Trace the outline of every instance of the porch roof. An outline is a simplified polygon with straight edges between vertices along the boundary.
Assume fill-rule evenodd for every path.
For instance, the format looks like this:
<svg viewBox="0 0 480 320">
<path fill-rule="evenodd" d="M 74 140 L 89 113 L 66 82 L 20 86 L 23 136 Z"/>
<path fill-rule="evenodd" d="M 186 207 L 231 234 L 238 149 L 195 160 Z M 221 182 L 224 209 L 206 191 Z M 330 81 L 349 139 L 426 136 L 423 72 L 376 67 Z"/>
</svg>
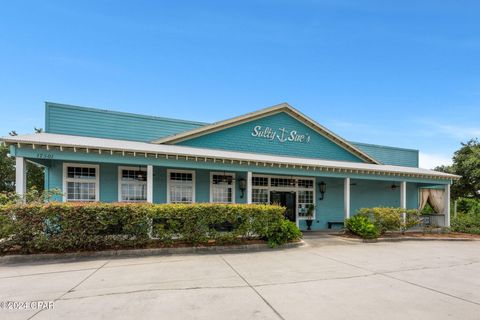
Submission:
<svg viewBox="0 0 480 320">
<path fill-rule="evenodd" d="M 19 147 L 30 144 L 34 148 L 43 148 L 47 149 L 56 148 L 63 150 L 63 148 L 71 148 L 76 152 L 84 151 L 88 152 L 133 153 L 133 155 L 152 156 L 167 156 L 208 159 L 243 163 L 255 163 L 272 166 L 300 168 L 324 171 L 348 172 L 362 174 L 375 174 L 414 177 L 430 179 L 457 180 L 460 176 L 420 168 L 375 164 L 292 157 L 221 150 L 190 147 L 121 140 L 47 133 L 38 133 L 4 137 L 0 139 L 9 146 L 13 144 Z"/>
</svg>

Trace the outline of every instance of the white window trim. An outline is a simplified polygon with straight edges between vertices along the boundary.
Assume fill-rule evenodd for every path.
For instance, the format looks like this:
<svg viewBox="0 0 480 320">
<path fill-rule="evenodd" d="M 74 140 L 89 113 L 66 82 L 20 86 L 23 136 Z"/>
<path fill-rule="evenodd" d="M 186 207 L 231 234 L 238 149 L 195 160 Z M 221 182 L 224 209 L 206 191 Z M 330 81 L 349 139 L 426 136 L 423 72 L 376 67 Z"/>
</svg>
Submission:
<svg viewBox="0 0 480 320">
<path fill-rule="evenodd" d="M 209 198 L 210 203 L 214 203 L 213 201 L 213 186 L 214 188 L 213 181 L 213 175 L 220 175 L 231 176 L 232 178 L 232 186 L 231 184 L 232 190 L 232 202 L 215 202 L 215 203 L 234 204 L 236 203 L 235 192 L 236 186 L 235 173 L 225 172 L 210 172 L 210 200 Z"/>
<path fill-rule="evenodd" d="M 95 182 L 95 201 L 86 201 L 80 200 L 77 202 L 95 202 L 99 201 L 100 197 L 100 170 L 99 165 L 94 164 L 76 163 L 63 163 L 63 178 L 62 176 L 63 193 L 62 202 L 68 202 L 67 198 L 68 196 L 67 182 L 74 181 L 78 181 L 82 180 L 85 182 Z M 76 179 L 67 177 L 67 168 L 69 167 L 93 168 L 95 168 L 96 172 L 96 180 L 90 179 Z M 75 202 L 74 200 L 70 202 Z"/>
<path fill-rule="evenodd" d="M 171 169 L 167 169 L 167 178 L 166 176 L 167 184 L 167 203 L 171 203 L 170 190 L 170 173 L 172 172 L 187 173 L 191 173 L 192 175 L 192 203 L 196 202 L 195 198 L 196 192 L 196 172 L 195 170 L 191 170 Z"/>
<path fill-rule="evenodd" d="M 294 191 L 296 195 L 296 217 L 297 221 L 302 220 L 307 220 L 307 217 L 303 217 L 299 216 L 298 205 L 299 204 L 298 200 L 299 192 L 304 190 L 313 191 L 313 204 L 315 208 L 312 220 L 316 220 L 316 205 L 317 201 L 316 186 L 316 178 L 307 176 L 294 176 L 276 175 L 254 174 L 253 173 L 252 178 L 257 177 L 263 177 L 268 178 L 268 186 L 252 186 L 252 195 L 253 193 L 253 189 L 264 189 L 268 191 L 268 203 L 270 203 L 270 192 L 273 191 L 281 192 L 284 191 Z M 301 180 L 313 180 L 313 188 L 308 188 L 298 187 L 298 184 L 294 187 L 271 187 L 271 178 L 277 178 Z"/>
<path fill-rule="evenodd" d="M 119 166 L 118 169 L 118 181 L 117 185 L 118 191 L 118 202 L 133 203 L 142 203 L 147 202 L 147 198 L 143 201 L 130 201 L 122 200 L 121 193 L 121 189 L 122 179 L 121 181 L 122 175 L 122 170 L 130 170 L 139 171 L 139 167 L 125 166 Z M 147 174 L 147 179 L 145 182 L 146 188 L 148 187 L 147 182 L 148 184 L 148 179 L 147 168 L 144 169 L 146 170 L 141 169 L 141 171 L 145 171 L 146 176 Z"/>
</svg>

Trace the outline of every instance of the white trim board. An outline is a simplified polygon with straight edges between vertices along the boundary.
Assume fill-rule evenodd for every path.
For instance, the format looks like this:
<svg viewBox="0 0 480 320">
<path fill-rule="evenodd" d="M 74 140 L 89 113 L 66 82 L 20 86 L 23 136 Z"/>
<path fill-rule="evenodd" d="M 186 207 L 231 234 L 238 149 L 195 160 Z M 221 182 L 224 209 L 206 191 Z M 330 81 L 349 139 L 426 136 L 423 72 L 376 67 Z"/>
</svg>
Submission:
<svg viewBox="0 0 480 320">
<path fill-rule="evenodd" d="M 172 203 L 170 197 L 171 199 L 170 192 L 170 173 L 172 172 L 187 173 L 191 173 L 192 175 L 192 200 L 191 204 L 196 202 L 196 171 L 194 170 L 173 169 L 167 169 L 166 174 L 166 178 L 167 198 L 167 203 Z"/>
<path fill-rule="evenodd" d="M 209 185 L 210 186 L 209 191 L 210 192 L 209 197 L 209 202 L 212 203 L 228 203 L 232 204 L 236 203 L 236 197 L 235 199 L 236 193 L 236 186 L 235 173 L 225 172 L 212 172 L 211 170 L 210 174 Z M 232 186 L 231 184 L 232 192 L 232 202 L 213 202 L 213 175 L 220 175 L 231 176 L 232 178 Z"/>
<path fill-rule="evenodd" d="M 121 199 L 121 189 L 122 179 L 121 181 L 122 175 L 122 170 L 126 170 L 143 171 L 145 172 L 145 175 L 147 175 L 147 168 L 143 169 L 143 167 L 135 166 L 118 166 L 117 169 L 118 173 L 117 180 L 117 187 L 118 195 L 117 200 L 118 202 L 133 203 L 142 203 L 147 202 L 147 198 L 143 201 L 125 201 Z M 143 182 L 141 183 L 137 182 L 133 182 L 129 181 L 131 182 L 125 182 L 128 184 L 143 184 Z M 147 179 L 144 184 L 147 189 L 148 178 L 147 176 Z"/>
<path fill-rule="evenodd" d="M 81 180 L 81 182 L 95 182 L 95 201 L 87 201 L 83 200 L 75 201 L 70 202 L 95 202 L 100 201 L 100 166 L 96 164 L 76 163 L 63 163 L 63 168 L 62 183 L 63 193 L 62 202 L 69 202 L 67 199 L 68 190 L 67 189 L 67 184 L 68 180 L 77 181 Z M 96 170 L 96 175 L 95 179 L 81 179 L 67 178 L 67 167 L 93 168 L 97 169 Z"/>
<path fill-rule="evenodd" d="M 313 205 L 315 206 L 314 215 L 312 219 L 315 220 L 317 207 L 316 206 L 317 202 L 316 185 L 316 177 L 296 176 L 274 175 L 257 174 L 253 173 L 252 175 L 252 179 L 256 177 L 262 177 L 269 178 L 268 186 L 254 186 L 252 183 L 252 197 L 253 195 L 253 189 L 263 189 L 268 191 L 268 204 L 271 201 L 270 196 L 270 192 L 282 192 L 295 191 L 296 195 L 295 211 L 297 224 L 301 220 L 307 220 L 307 217 L 299 217 L 298 203 L 298 195 L 299 191 L 313 191 Z M 291 179 L 300 180 L 313 180 L 313 188 L 306 188 L 298 187 L 298 184 L 294 187 L 271 187 L 271 178 Z"/>
</svg>

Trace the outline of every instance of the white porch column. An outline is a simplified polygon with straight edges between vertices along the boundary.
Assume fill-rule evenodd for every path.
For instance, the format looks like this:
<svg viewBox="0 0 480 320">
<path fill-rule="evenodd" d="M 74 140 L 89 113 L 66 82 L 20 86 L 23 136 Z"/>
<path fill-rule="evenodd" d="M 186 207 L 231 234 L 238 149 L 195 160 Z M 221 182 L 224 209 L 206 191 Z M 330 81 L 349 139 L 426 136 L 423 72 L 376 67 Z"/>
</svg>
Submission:
<svg viewBox="0 0 480 320">
<path fill-rule="evenodd" d="M 20 195 L 23 199 L 23 197 L 26 191 L 26 162 L 24 158 L 22 157 L 16 157 L 16 163 L 15 167 L 16 171 L 16 193 Z"/>
<path fill-rule="evenodd" d="M 344 218 L 346 219 L 350 218 L 350 178 L 345 178 L 344 181 Z"/>
<path fill-rule="evenodd" d="M 153 166 L 151 165 L 147 165 L 147 202 L 149 203 L 153 203 Z"/>
<path fill-rule="evenodd" d="M 450 188 L 450 184 L 446 184 L 445 187 L 445 196 L 444 194 L 445 200 L 445 227 L 450 227 Z"/>
<path fill-rule="evenodd" d="M 405 210 L 406 210 L 407 207 L 406 202 L 406 181 L 402 181 L 400 185 L 400 207 Z M 405 225 L 406 221 L 406 211 L 403 211 L 402 216 L 403 222 Z"/>
<path fill-rule="evenodd" d="M 251 204 L 252 202 L 252 172 L 248 171 L 250 172 L 247 172 L 247 184 L 246 186 L 247 204 Z"/>
</svg>

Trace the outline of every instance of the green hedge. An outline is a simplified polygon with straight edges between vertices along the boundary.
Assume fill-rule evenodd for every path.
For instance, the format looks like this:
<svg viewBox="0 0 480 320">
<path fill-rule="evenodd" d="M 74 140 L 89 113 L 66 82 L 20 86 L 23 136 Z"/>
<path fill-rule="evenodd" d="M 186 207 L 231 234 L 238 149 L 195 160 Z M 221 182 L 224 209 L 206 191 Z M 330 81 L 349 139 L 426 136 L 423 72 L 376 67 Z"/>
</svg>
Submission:
<svg viewBox="0 0 480 320">
<path fill-rule="evenodd" d="M 452 218 L 451 225 L 451 230 L 457 232 L 469 233 L 474 234 L 480 234 L 480 213 L 471 212 L 473 213 L 460 213 L 455 217 Z"/>
<path fill-rule="evenodd" d="M 12 249 L 23 253 L 76 251 L 81 250 L 98 250 L 116 248 L 138 248 L 170 245 L 174 243 L 183 243 L 189 245 L 196 245 L 212 243 L 219 244 L 237 243 L 251 239 L 265 239 L 272 247 L 302 237 L 297 227 L 284 219 L 284 207 L 267 205 L 179 204 L 117 204 L 99 203 L 89 204 L 51 203 L 47 204 L 5 205 L 0 208 L 0 252 L 4 253 Z"/>
<path fill-rule="evenodd" d="M 351 232 L 358 235 L 363 238 L 370 239 L 376 238 L 388 231 L 404 231 L 417 225 L 421 222 L 420 217 L 420 211 L 413 209 L 406 210 L 401 208 L 385 207 L 375 207 L 373 208 L 363 208 L 358 211 L 357 215 L 345 221 L 346 228 Z M 406 213 L 406 222 L 403 221 L 403 213 Z"/>
</svg>

